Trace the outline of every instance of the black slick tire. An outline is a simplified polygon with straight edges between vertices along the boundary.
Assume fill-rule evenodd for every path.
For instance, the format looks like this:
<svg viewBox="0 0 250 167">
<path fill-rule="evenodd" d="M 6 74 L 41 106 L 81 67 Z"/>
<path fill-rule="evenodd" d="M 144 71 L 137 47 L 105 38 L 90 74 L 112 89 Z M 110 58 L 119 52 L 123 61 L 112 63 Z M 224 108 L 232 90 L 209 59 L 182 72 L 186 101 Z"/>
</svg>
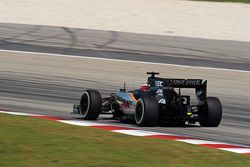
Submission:
<svg viewBox="0 0 250 167">
<path fill-rule="evenodd" d="M 215 97 L 207 97 L 207 101 L 205 105 L 201 109 L 201 111 L 199 111 L 199 122 L 202 127 L 218 127 L 221 121 L 222 117 L 222 107 L 221 103 L 219 99 Z"/>
<path fill-rule="evenodd" d="M 94 90 L 87 90 L 85 91 L 84 91 L 81 97 L 80 102 L 80 113 L 83 119 L 88 120 L 96 120 L 100 114 L 101 112 L 102 103 L 102 99 L 100 93 L 98 91 Z"/>
<path fill-rule="evenodd" d="M 152 97 L 143 97 L 139 99 L 136 105 L 135 114 L 135 121 L 138 126 L 155 126 L 158 124 L 159 118 L 159 105 L 156 99 Z"/>
</svg>

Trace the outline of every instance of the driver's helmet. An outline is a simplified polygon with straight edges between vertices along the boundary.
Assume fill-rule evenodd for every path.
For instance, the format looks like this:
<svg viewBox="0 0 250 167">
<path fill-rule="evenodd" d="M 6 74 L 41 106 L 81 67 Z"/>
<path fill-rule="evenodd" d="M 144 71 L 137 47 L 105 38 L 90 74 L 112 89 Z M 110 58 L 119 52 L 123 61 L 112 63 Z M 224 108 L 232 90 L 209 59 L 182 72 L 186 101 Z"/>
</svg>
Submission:
<svg viewBox="0 0 250 167">
<path fill-rule="evenodd" d="M 141 84 L 140 90 L 142 91 L 146 91 L 150 89 L 150 85 L 148 84 L 143 84 L 142 86 Z"/>
</svg>

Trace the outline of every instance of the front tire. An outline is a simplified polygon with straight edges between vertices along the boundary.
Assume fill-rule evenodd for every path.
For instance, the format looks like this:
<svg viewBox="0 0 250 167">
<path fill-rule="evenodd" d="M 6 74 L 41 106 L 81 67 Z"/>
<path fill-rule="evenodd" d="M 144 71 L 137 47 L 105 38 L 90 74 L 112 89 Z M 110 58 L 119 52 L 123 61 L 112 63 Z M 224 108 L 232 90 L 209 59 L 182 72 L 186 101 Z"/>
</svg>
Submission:
<svg viewBox="0 0 250 167">
<path fill-rule="evenodd" d="M 199 115 L 200 120 L 199 121 L 200 125 L 204 127 L 218 127 L 219 123 L 220 124 L 222 117 L 222 107 L 221 103 L 219 99 L 215 97 L 207 97 L 207 103 L 202 107 L 200 112 Z"/>
<path fill-rule="evenodd" d="M 96 120 L 100 114 L 101 112 L 102 103 L 102 99 L 100 93 L 98 91 L 94 90 L 86 90 L 85 93 L 84 91 L 80 100 L 80 113 L 83 119 L 90 120 Z"/>
<path fill-rule="evenodd" d="M 159 105 L 156 99 L 152 97 L 143 97 L 139 99 L 136 105 L 135 114 L 135 121 L 137 125 L 142 126 L 155 126 L 158 124 L 159 118 Z"/>
</svg>

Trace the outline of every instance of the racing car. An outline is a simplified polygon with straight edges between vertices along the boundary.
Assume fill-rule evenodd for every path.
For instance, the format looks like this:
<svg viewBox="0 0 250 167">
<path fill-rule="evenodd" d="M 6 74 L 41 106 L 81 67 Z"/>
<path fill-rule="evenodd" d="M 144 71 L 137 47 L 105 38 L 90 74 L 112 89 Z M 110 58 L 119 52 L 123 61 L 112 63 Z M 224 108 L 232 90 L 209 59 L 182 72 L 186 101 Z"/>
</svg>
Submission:
<svg viewBox="0 0 250 167">
<path fill-rule="evenodd" d="M 185 125 L 186 123 L 190 124 L 194 124 L 197 122 L 204 127 L 216 127 L 220 124 L 222 117 L 222 106 L 220 100 L 216 97 L 207 97 L 207 80 L 197 79 L 185 79 L 165 78 L 157 77 L 158 72 L 147 72 L 149 76 L 146 84 L 142 85 L 140 88 L 132 90 L 126 90 L 125 86 L 117 92 L 111 93 L 109 97 L 102 98 L 100 93 L 96 90 L 85 90 L 80 99 L 80 105 L 73 105 L 73 113 L 80 114 L 83 119 L 88 120 L 96 120 L 102 112 L 102 114 L 108 113 L 113 115 L 112 119 L 121 120 L 134 121 L 139 126 L 156 126 L 163 123 L 166 124 Z M 184 88 L 191 88 L 195 89 L 196 100 L 195 104 L 191 104 L 190 95 L 182 95 L 181 90 Z"/>
</svg>

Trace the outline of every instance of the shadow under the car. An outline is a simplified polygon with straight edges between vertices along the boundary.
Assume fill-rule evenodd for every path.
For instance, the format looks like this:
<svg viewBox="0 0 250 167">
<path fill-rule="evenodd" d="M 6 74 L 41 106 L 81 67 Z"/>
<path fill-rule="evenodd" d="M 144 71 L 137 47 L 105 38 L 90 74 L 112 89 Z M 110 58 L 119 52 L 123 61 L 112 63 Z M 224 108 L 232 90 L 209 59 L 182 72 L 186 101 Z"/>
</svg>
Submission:
<svg viewBox="0 0 250 167">
<path fill-rule="evenodd" d="M 110 118 L 100 118 L 97 120 L 93 120 L 91 121 L 96 121 L 100 123 L 105 123 L 109 124 L 108 123 L 120 125 L 126 125 L 130 126 L 139 127 L 133 120 L 129 120 L 123 121 L 117 120 Z M 201 128 L 201 126 L 196 124 L 192 124 L 178 125 L 174 124 L 160 123 L 159 125 L 155 126 L 155 127 L 176 128 Z M 80 120 L 84 121 L 84 119 L 80 118 L 75 118 L 76 120 Z"/>
</svg>

